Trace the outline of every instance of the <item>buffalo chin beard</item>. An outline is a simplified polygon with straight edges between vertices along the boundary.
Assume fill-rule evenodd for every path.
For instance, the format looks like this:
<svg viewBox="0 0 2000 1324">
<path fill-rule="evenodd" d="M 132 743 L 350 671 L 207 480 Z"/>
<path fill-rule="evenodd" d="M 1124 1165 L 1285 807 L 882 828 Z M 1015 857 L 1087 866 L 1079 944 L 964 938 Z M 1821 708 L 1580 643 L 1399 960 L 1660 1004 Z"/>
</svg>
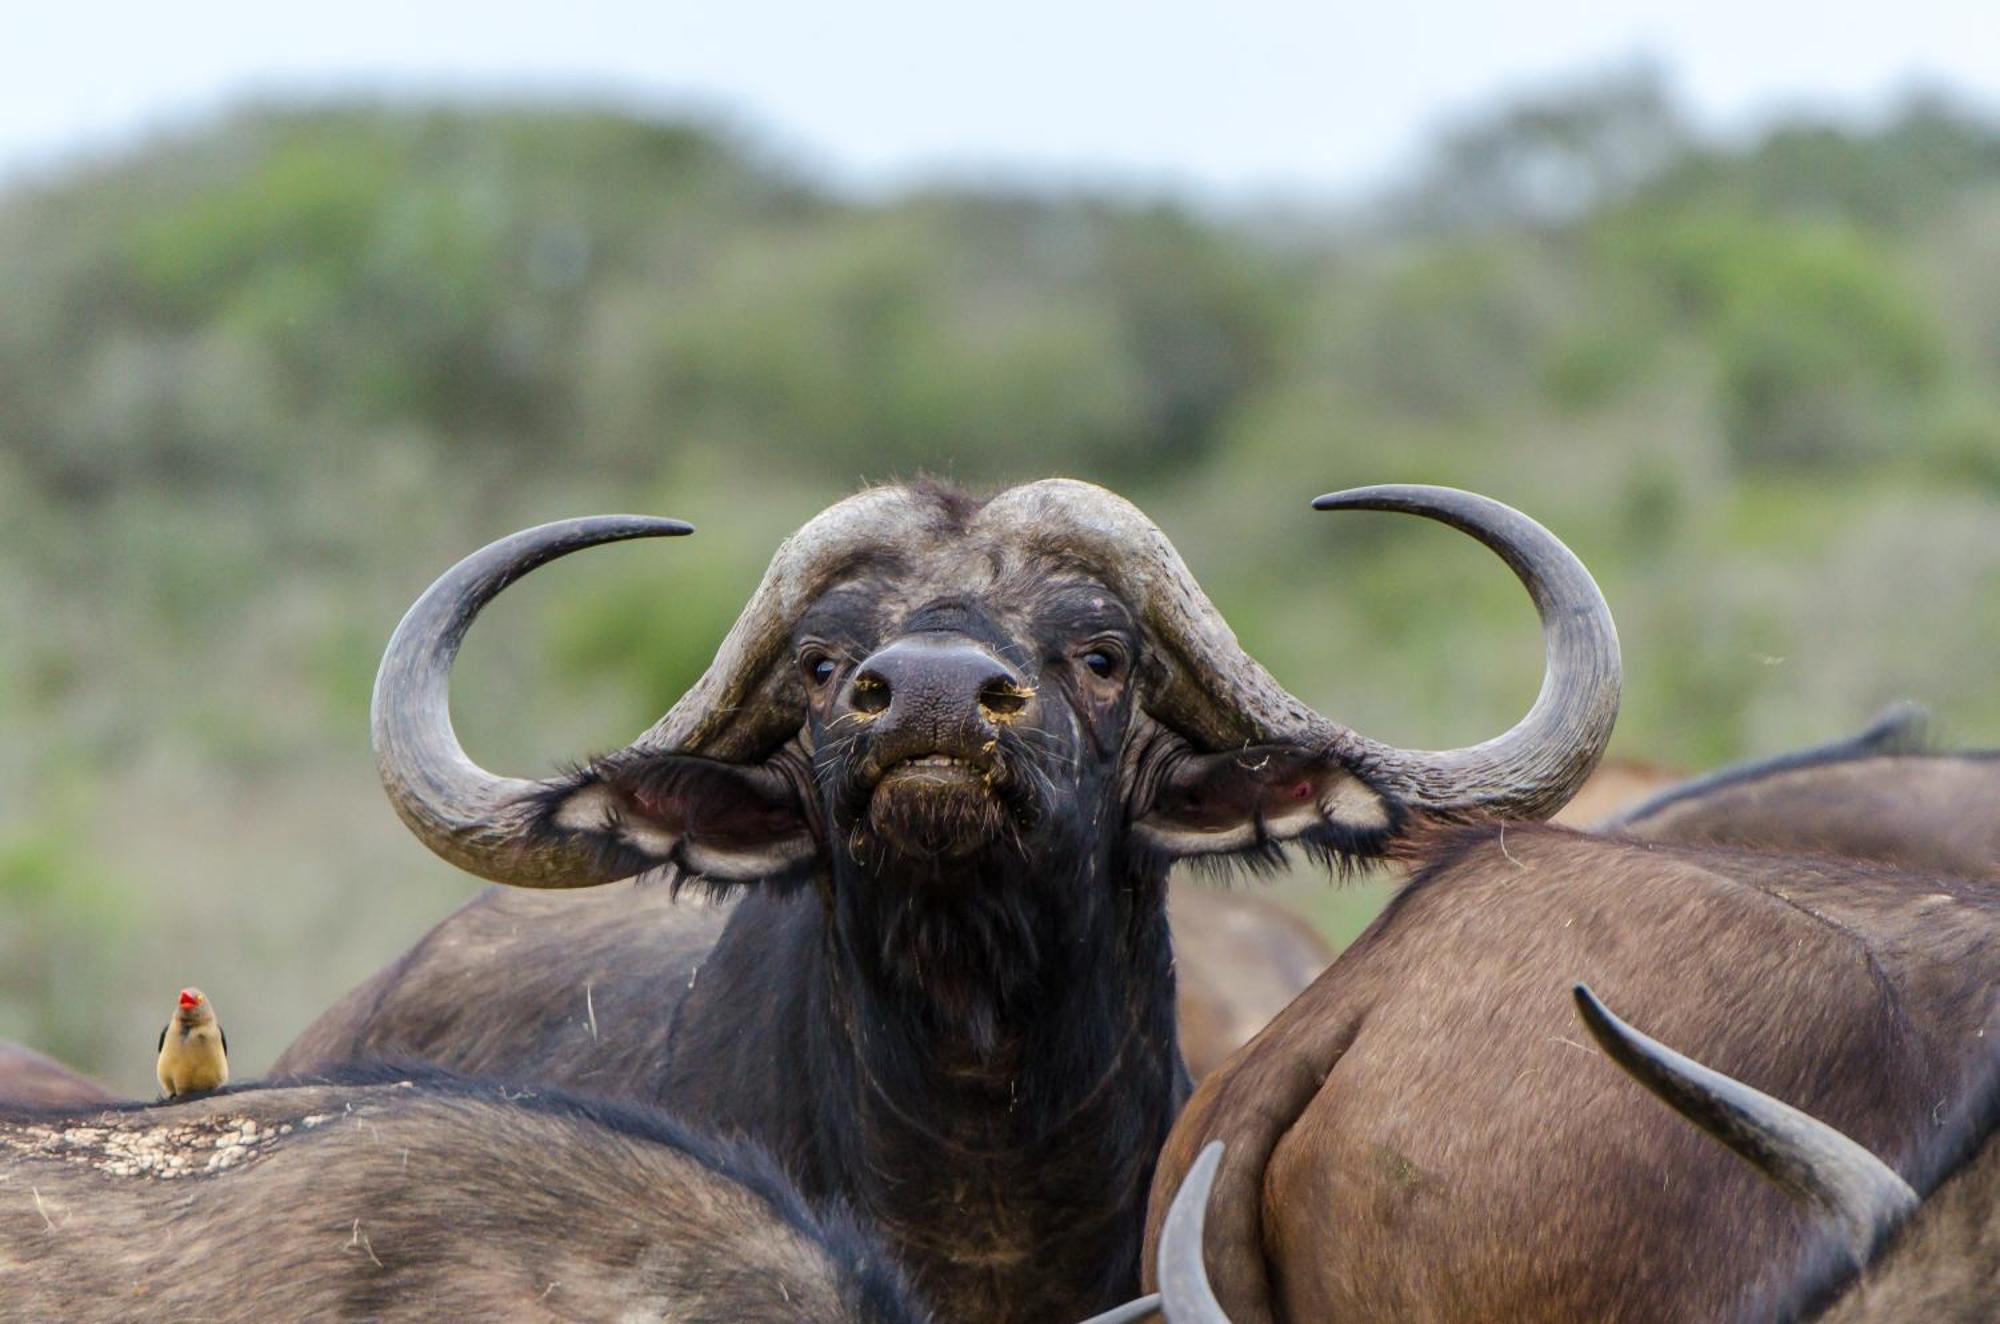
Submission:
<svg viewBox="0 0 2000 1324">
<path fill-rule="evenodd" d="M 1012 827 L 1013 814 L 989 775 L 963 762 L 928 759 L 899 765 L 884 774 L 869 797 L 858 832 L 875 839 L 906 864 L 919 865 L 927 861 L 940 865 L 963 862 L 987 850 Z"/>
<path fill-rule="evenodd" d="M 1049 814 L 1032 792 L 1040 780 L 934 759 L 894 766 L 872 788 L 858 789 L 835 893 L 841 928 L 866 967 L 944 1039 L 983 1058 L 1002 1044 L 1006 1026 L 1049 994 L 1047 963 L 1075 950 L 1074 934 L 1090 929 L 1097 862 L 1069 817 Z"/>
</svg>

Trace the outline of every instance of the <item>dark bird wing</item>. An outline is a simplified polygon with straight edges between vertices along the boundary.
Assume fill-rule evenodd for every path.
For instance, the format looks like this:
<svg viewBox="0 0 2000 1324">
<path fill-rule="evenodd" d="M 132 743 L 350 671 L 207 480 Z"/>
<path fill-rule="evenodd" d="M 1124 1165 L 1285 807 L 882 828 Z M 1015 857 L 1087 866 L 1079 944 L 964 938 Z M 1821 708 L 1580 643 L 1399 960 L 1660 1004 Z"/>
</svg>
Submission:
<svg viewBox="0 0 2000 1324">
<path fill-rule="evenodd" d="M 156 1045 L 156 1053 L 164 1050 L 164 1044 L 168 1031 L 171 1027 L 171 1021 L 169 1024 L 163 1027 L 160 1033 L 158 1041 Z"/>
</svg>

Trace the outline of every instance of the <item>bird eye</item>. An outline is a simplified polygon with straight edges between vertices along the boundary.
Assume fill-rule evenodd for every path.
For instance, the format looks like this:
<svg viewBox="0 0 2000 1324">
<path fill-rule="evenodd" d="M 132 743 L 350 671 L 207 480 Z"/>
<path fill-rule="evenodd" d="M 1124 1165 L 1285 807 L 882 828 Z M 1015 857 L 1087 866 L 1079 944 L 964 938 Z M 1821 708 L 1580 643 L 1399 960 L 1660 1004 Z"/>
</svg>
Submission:
<svg viewBox="0 0 2000 1324">
<path fill-rule="evenodd" d="M 814 686 L 822 686 L 831 680 L 837 670 L 837 666 L 834 660 L 826 654 L 815 652 L 803 659 L 802 666 L 807 677 Z"/>
<path fill-rule="evenodd" d="M 1103 678 L 1109 678 L 1117 669 L 1117 659 L 1106 649 L 1094 649 L 1082 655 L 1082 663 L 1094 674 Z"/>
</svg>

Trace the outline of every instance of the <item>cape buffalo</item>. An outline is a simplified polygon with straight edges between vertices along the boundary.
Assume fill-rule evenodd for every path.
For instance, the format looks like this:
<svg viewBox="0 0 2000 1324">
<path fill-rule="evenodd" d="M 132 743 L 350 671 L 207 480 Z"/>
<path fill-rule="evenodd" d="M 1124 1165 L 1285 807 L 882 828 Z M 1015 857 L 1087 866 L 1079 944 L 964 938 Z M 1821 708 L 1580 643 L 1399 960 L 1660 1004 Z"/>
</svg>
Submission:
<svg viewBox="0 0 2000 1324">
<path fill-rule="evenodd" d="M 812 1209 L 754 1146 L 711 1141 L 652 1110 L 441 1074 L 376 1071 L 371 1079 L 269 1084 L 163 1105 L 0 1114 L 0 1315 L 84 1324 L 145 1318 L 201 1321 L 518 1319 L 849 1324 L 922 1324 L 927 1318 L 884 1253 L 843 1212 Z M 1214 1308 L 1198 1253 L 1212 1160 L 1188 1182 L 1160 1265 L 1169 1316 L 1183 1324 L 1227 1324 Z M 1117 1310 L 1106 1321 L 1151 1318 L 1154 1300 Z"/>
<path fill-rule="evenodd" d="M 1769 756 L 1743 760 L 1694 776 L 1672 777 L 1595 818 L 1578 821 L 1577 825 L 1609 829 L 1649 819 L 1680 804 L 1707 799 L 1741 786 L 1750 786 L 1789 772 L 1877 756 L 1927 753 L 1931 713 L 1922 705 L 1905 700 L 1888 705 L 1857 733 L 1822 744 Z M 1615 761 L 1606 760 L 1591 779 L 1597 781 Z M 1581 789 L 1562 813 L 1568 815 L 1583 797 Z"/>
<path fill-rule="evenodd" d="M 1771 1284 L 1759 1319 L 1812 1320 L 1824 1324 L 1902 1324 L 1906 1321 L 1986 1321 L 2000 1308 L 2000 1043 L 1987 1048 L 1987 1082 L 1933 1132 L 1919 1168 L 1932 1192 L 1924 1201 L 1899 1174 L 1833 1127 L 1684 1057 L 1626 1025 L 1580 984 L 1575 991 L 1579 1013 L 1599 1043 L 1616 1062 L 1696 1126 L 1724 1144 L 1844 1238 L 1852 1257 L 1829 1256 L 1809 1277 Z"/>
<path fill-rule="evenodd" d="M 1195 1091 L 1160 1160 L 1155 1208 L 1204 1143 L 1228 1142 L 1209 1228 L 1208 1261 L 1220 1299 L 1235 1320 L 1590 1321 L 1767 1320 L 1773 1288 L 1810 1280 L 1848 1252 L 1840 1235 L 1610 1072 L 1577 1033 L 1566 992 L 1578 978 L 1682 1051 L 1838 1126 L 1925 1192 L 1941 1135 L 1984 1089 L 2000 1029 L 2000 885 L 1821 857 L 1635 841 L 1533 824 L 1438 829 L 1407 845 L 1419 861 L 1410 883 L 1313 986 Z"/>
<path fill-rule="evenodd" d="M 1566 826 L 1585 827 L 1592 826 L 1656 794 L 1684 783 L 1688 774 L 1639 760 L 1608 757 L 1602 761 L 1572 799 L 1548 821 Z"/>
<path fill-rule="evenodd" d="M 13 1105 L 63 1106 L 111 1103 L 117 1098 L 103 1085 L 40 1053 L 16 1044 L 0 1041 L 0 1106 Z"/>
<path fill-rule="evenodd" d="M 1447 752 L 1406 751 L 1367 738 L 1303 705 L 1246 654 L 1161 531 L 1126 501 L 1089 484 L 1051 479 L 979 499 L 933 483 L 871 489 L 831 507 L 786 541 L 707 674 L 637 743 L 544 782 L 482 771 L 459 748 L 447 714 L 447 674 L 472 619 L 506 585 L 549 559 L 605 541 L 688 532 L 673 521 L 612 515 L 521 532 L 471 556 L 424 592 L 393 636 L 378 675 L 373 718 L 379 768 L 393 803 L 413 832 L 449 861 L 511 887 L 479 897 L 324 1016 L 280 1060 L 285 1070 L 374 1056 L 416 1056 L 478 1074 L 557 1083 L 664 1105 L 698 1123 L 739 1129 L 774 1151 L 810 1197 L 841 1196 L 886 1237 L 940 1313 L 958 1320 L 1052 1320 L 1104 1308 L 1136 1290 L 1141 1216 L 1156 1154 L 1185 1096 L 1164 896 L 1169 866 L 1190 857 L 1268 861 L 1290 842 L 1327 857 L 1379 854 L 1420 817 L 1546 816 L 1589 774 L 1615 720 L 1620 664 L 1608 609 L 1583 566 L 1546 529 L 1496 501 L 1448 489 L 1386 486 L 1320 499 L 1321 509 L 1398 509 L 1455 525 L 1496 550 L 1526 585 L 1543 621 L 1548 666 L 1542 693 L 1519 725 L 1486 743 Z M 740 895 L 728 913 L 671 902 L 687 890 Z M 549 892 L 650 877 L 583 899 Z"/>
<path fill-rule="evenodd" d="M 1923 748 L 1923 710 L 1899 705 L 1858 736 L 1834 744 L 1728 768 L 1666 790 L 1600 824 L 1603 831 L 1651 840 L 1718 844 L 1826 854 L 1960 876 L 2000 878 L 2000 751 L 1936 753 Z"/>
</svg>

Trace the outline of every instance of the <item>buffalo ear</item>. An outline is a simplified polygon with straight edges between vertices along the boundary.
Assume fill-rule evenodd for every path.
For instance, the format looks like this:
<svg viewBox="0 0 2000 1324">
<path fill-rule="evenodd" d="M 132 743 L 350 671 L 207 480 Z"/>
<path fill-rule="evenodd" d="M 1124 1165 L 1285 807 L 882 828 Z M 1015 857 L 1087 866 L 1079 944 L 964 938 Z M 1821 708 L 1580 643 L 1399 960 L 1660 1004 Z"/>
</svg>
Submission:
<svg viewBox="0 0 2000 1324">
<path fill-rule="evenodd" d="M 774 766 L 743 766 L 685 755 L 656 755 L 582 769 L 574 783 L 553 799 L 547 820 L 554 829 L 593 836 L 613 859 L 636 873 L 671 863 L 683 874 L 714 882 L 795 882 L 810 873 L 819 849 L 793 780 Z"/>
<path fill-rule="evenodd" d="M 1211 755 L 1192 755 L 1177 761 L 1134 823 L 1134 832 L 1150 845 L 1175 858 L 1256 852 L 1292 841 L 1343 852 L 1372 853 L 1396 827 L 1397 808 L 1340 761 L 1328 755 L 1280 745 L 1266 745 Z"/>
</svg>

